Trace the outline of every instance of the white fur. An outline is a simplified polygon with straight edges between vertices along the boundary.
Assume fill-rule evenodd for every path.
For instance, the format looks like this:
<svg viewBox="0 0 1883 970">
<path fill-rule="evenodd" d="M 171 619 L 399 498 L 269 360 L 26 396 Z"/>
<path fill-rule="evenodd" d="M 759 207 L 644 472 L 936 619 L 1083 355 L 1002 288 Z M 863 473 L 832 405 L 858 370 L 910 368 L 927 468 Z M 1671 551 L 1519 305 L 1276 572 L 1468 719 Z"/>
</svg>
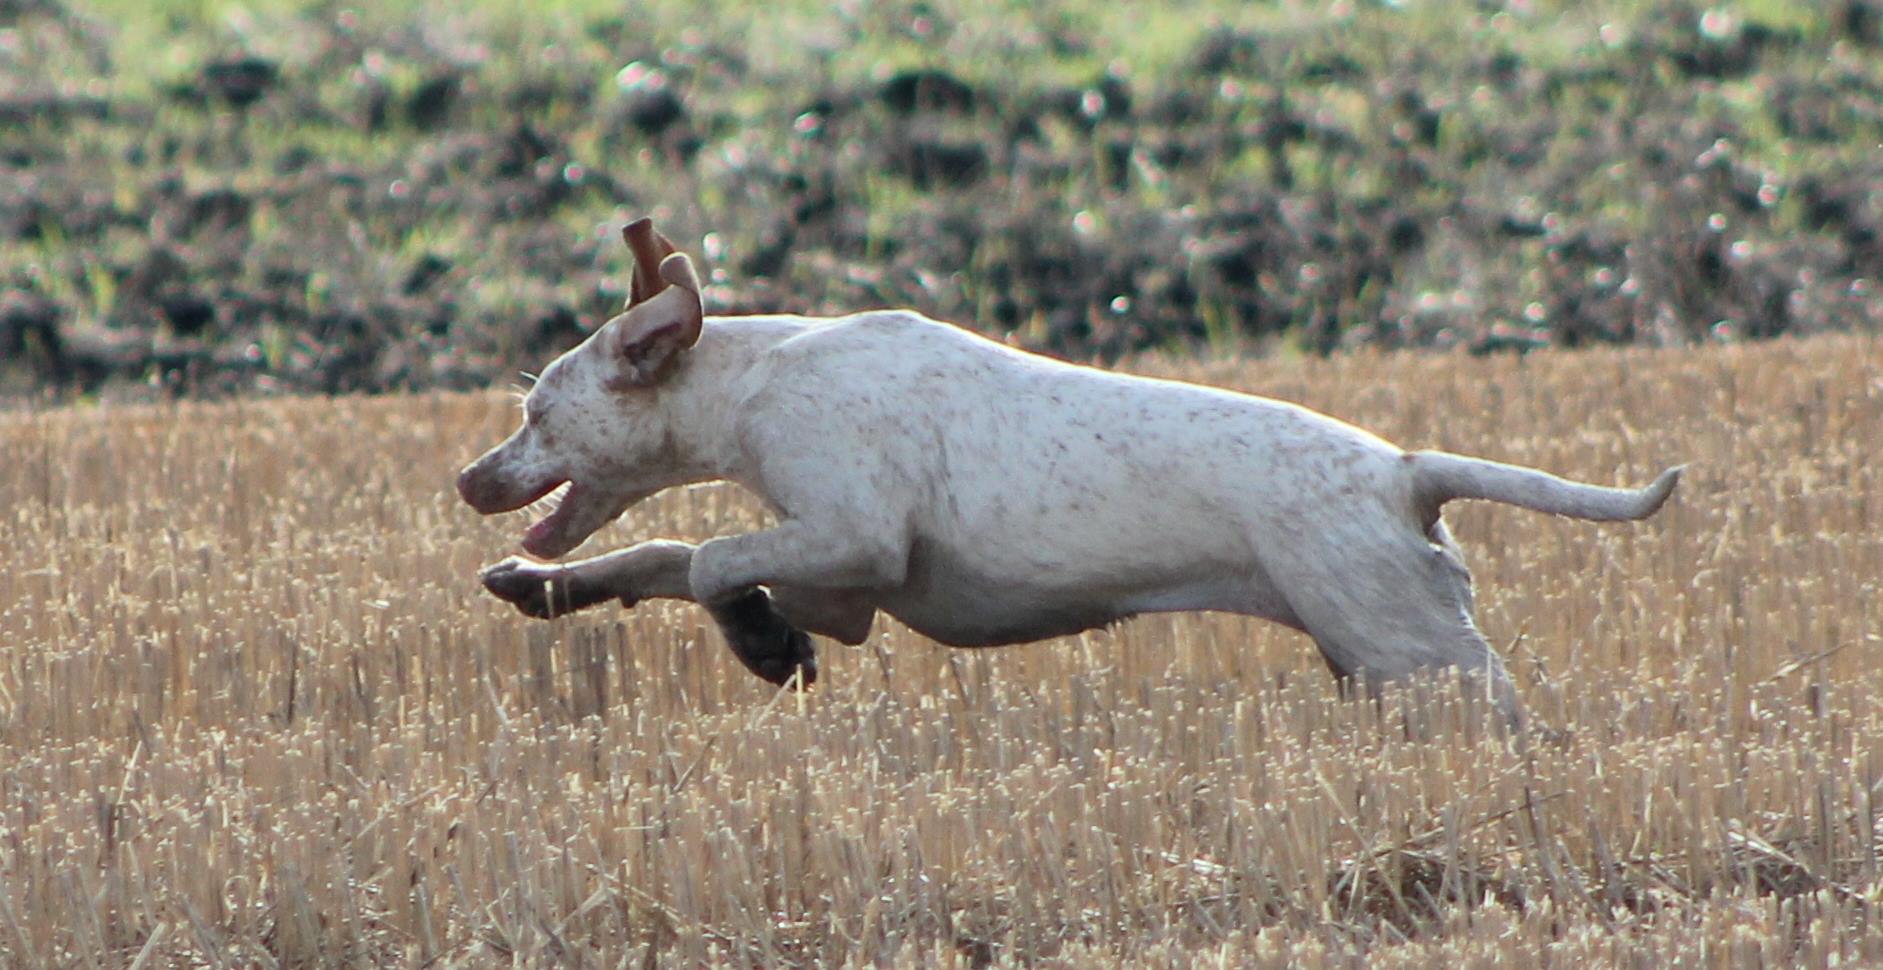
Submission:
<svg viewBox="0 0 1883 970">
<path fill-rule="evenodd" d="M 1406 452 L 1372 434 L 1302 406 L 1213 388 L 1108 372 L 1031 355 L 907 311 L 876 311 L 832 320 L 777 316 L 707 319 L 697 342 L 656 386 L 621 388 L 617 330 L 627 330 L 633 310 L 549 366 L 527 398 L 525 426 L 462 473 L 464 497 L 486 514 L 520 506 L 561 480 L 574 483 L 561 511 L 533 529 L 524 548 L 542 559 L 562 556 L 633 502 L 664 487 L 711 480 L 732 480 L 762 497 L 778 515 L 776 527 L 699 543 L 652 542 L 563 566 L 511 559 L 488 570 L 486 584 L 535 614 L 661 595 L 714 605 L 768 587 L 785 622 L 853 644 L 865 638 L 878 609 L 945 645 L 988 647 L 1074 633 L 1146 611 L 1218 610 L 1264 617 L 1311 634 L 1336 673 L 1378 683 L 1442 665 L 1485 674 L 1498 705 L 1514 721 L 1519 711 L 1507 674 L 1472 622 L 1469 574 L 1437 511 L 1450 497 L 1483 497 L 1585 518 L 1640 518 L 1652 513 L 1674 488 L 1678 468 L 1641 491 L 1599 488 L 1520 468 L 1435 452 Z"/>
</svg>

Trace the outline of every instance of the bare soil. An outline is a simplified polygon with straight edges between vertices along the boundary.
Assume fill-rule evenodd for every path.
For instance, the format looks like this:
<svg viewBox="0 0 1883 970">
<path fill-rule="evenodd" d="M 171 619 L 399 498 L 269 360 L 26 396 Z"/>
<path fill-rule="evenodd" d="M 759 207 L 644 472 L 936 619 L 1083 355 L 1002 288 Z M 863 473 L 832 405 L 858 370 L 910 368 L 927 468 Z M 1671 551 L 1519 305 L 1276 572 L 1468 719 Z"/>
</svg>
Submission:
<svg viewBox="0 0 1883 970">
<path fill-rule="evenodd" d="M 1790 23 L 1666 0 L 1591 19 L 1545 4 L 1479 4 L 1438 17 L 1379 7 L 1199 29 L 1163 59 L 1107 57 L 1117 38 L 1052 4 L 998 35 L 924 4 L 828 10 L 803 29 L 801 60 L 780 61 L 728 24 L 687 31 L 637 13 L 571 17 L 552 26 L 382 18 L 316 4 L 219 24 L 176 18 L 146 27 L 55 0 L 0 2 L 0 392 L 234 393 L 480 387 L 547 360 L 620 304 L 624 263 L 611 227 L 649 211 L 713 269 L 713 310 L 835 312 L 899 304 L 1061 355 L 1108 358 L 1150 348 L 1329 351 L 1351 345 L 1470 347 L 1483 352 L 1593 343 L 1681 344 L 1879 326 L 1883 256 L 1883 48 L 1871 0 L 1845 0 Z"/>
</svg>

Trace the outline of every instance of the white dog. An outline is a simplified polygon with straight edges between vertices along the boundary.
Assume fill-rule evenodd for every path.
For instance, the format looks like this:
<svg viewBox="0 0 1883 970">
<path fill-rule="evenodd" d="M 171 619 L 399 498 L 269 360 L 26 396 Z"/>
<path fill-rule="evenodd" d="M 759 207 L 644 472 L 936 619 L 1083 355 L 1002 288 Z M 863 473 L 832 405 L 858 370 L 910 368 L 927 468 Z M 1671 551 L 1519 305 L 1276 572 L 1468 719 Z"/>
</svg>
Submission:
<svg viewBox="0 0 1883 970">
<path fill-rule="evenodd" d="M 1480 498 L 1590 520 L 1642 519 L 1658 509 L 1676 486 L 1678 467 L 1638 491 L 1579 484 L 1534 470 L 1435 451 L 1407 452 L 1367 432 L 1302 406 L 1208 387 L 1118 374 L 1035 356 L 905 310 L 823 319 L 781 315 L 705 319 L 693 265 L 643 219 L 623 230 L 637 263 L 628 309 L 547 367 L 525 399 L 522 428 L 460 473 L 459 494 L 483 515 L 522 508 L 567 485 L 556 508 L 526 531 L 521 547 L 541 561 L 562 557 L 636 502 L 668 486 L 727 479 L 759 495 L 777 515 L 775 527 L 696 544 L 656 540 L 567 565 L 512 558 L 484 570 L 484 585 L 531 616 L 545 617 L 605 602 L 670 596 L 706 606 L 745 665 L 774 684 L 816 676 L 807 631 L 860 644 L 879 610 L 945 645 L 990 647 L 1076 633 L 1143 612 L 1217 610 L 1264 617 L 1310 634 L 1337 676 L 1378 684 L 1442 666 L 1480 675 L 1506 718 L 1519 720 L 1517 699 L 1501 663 L 1474 625 L 1468 572 L 1439 512 L 1451 498 Z"/>
</svg>

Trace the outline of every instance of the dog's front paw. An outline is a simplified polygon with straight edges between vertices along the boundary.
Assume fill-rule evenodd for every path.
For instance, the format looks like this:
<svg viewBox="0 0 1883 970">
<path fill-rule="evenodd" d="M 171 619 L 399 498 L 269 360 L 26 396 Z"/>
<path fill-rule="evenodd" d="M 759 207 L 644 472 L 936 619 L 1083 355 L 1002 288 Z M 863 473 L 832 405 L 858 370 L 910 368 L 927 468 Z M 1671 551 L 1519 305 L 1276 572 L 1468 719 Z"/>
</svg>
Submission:
<svg viewBox="0 0 1883 970">
<path fill-rule="evenodd" d="M 790 682 L 795 674 L 801 674 L 800 687 L 807 687 L 816 682 L 818 674 L 814 648 L 808 635 L 786 623 L 773 607 L 769 595 L 762 590 L 756 589 L 711 610 L 736 657 L 754 674 L 774 685 L 783 686 Z"/>
<path fill-rule="evenodd" d="M 513 605 L 522 613 L 540 619 L 547 619 L 571 612 L 579 607 L 575 604 L 565 568 L 556 566 L 547 566 L 518 557 L 510 557 L 485 568 L 480 575 L 481 584 L 492 594 Z"/>
</svg>

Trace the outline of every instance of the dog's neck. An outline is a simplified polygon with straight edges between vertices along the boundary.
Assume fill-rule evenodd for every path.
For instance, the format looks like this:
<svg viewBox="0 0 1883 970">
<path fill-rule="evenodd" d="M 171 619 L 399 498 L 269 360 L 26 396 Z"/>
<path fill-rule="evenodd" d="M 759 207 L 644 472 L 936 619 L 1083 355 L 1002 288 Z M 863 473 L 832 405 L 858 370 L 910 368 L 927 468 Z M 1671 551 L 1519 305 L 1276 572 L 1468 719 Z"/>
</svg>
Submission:
<svg viewBox="0 0 1883 970">
<path fill-rule="evenodd" d="M 753 389 L 753 368 L 767 350 L 815 325 L 816 319 L 792 316 L 707 317 L 697 343 L 688 350 L 658 393 L 662 395 L 661 412 L 666 416 L 677 484 L 724 480 L 747 484 L 755 476 L 739 443 L 736 419 L 739 407 Z"/>
</svg>

